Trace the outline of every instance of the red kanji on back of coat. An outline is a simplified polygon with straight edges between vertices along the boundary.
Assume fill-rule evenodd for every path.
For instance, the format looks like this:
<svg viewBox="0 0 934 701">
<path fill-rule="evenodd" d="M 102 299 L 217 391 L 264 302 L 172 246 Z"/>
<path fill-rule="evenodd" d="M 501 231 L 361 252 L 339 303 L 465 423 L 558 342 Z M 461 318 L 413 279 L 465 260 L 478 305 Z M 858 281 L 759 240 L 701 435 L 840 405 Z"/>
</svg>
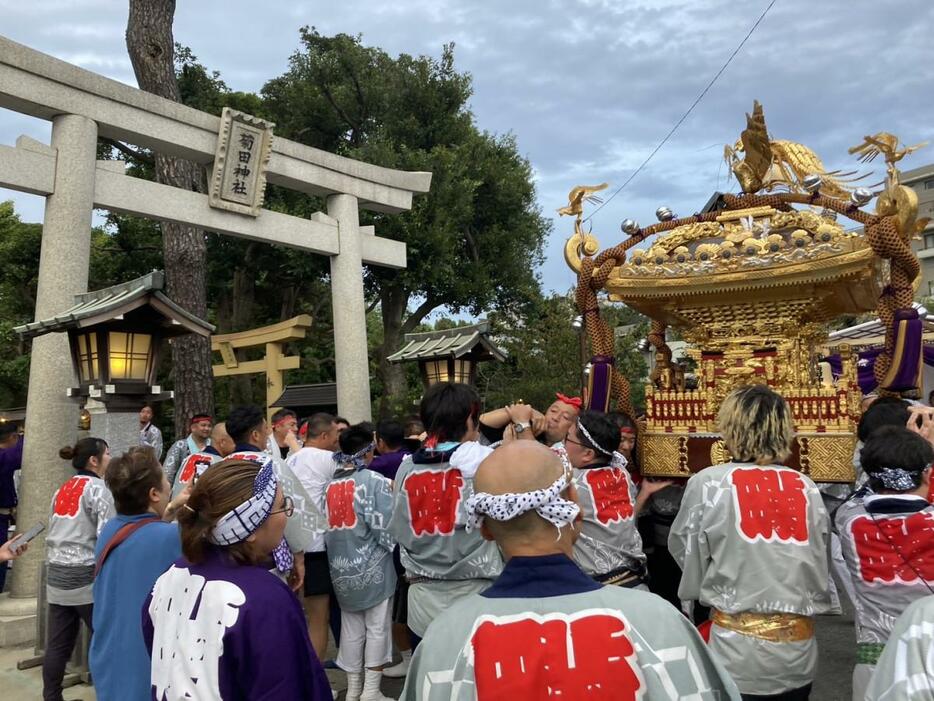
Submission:
<svg viewBox="0 0 934 701">
<path fill-rule="evenodd" d="M 477 688 L 477 697 L 486 701 L 516 701 L 530 699 L 584 699 L 596 701 L 634 701 L 643 695 L 644 684 L 635 662 L 634 646 L 627 636 L 628 626 L 618 615 L 603 612 L 580 615 L 550 614 L 543 620 L 538 617 L 500 622 L 495 619 L 483 621 L 477 628 L 471 640 L 474 653 L 474 672 Z"/>
<path fill-rule="evenodd" d="M 354 508 L 355 482 L 351 479 L 333 481 L 328 487 L 326 497 L 328 521 L 329 527 L 333 529 L 352 528 L 356 525 L 356 513 Z"/>
<path fill-rule="evenodd" d="M 585 479 L 591 490 L 593 497 L 595 514 L 598 521 L 603 524 L 627 520 L 633 517 L 634 511 L 630 491 L 630 487 L 626 472 L 620 468 L 611 468 L 593 468 L 585 471 Z"/>
<path fill-rule="evenodd" d="M 432 534 L 449 535 L 453 533 L 456 522 L 458 506 L 462 497 L 463 478 L 460 469 L 451 468 L 443 471 L 425 471 L 412 473 L 405 479 L 404 487 L 406 491 L 413 533 L 417 536 Z"/>
<path fill-rule="evenodd" d="M 71 518 L 76 516 L 79 510 L 81 497 L 86 487 L 90 483 L 90 478 L 83 476 L 74 476 L 61 486 L 56 496 L 53 510 L 55 515 L 68 517 Z"/>
<path fill-rule="evenodd" d="M 854 520 L 851 527 L 857 554 L 859 558 L 861 576 L 865 582 L 892 583 L 896 582 L 909 583 L 917 581 L 919 572 L 926 581 L 934 581 L 934 515 L 928 512 L 920 512 L 907 517 L 887 518 L 860 516 Z"/>
<path fill-rule="evenodd" d="M 731 474 L 734 496 L 737 509 L 737 525 L 740 535 L 750 542 L 760 541 L 804 544 L 808 544 L 807 501 L 806 485 L 801 475 L 791 470 L 755 467 L 735 469 Z"/>
</svg>

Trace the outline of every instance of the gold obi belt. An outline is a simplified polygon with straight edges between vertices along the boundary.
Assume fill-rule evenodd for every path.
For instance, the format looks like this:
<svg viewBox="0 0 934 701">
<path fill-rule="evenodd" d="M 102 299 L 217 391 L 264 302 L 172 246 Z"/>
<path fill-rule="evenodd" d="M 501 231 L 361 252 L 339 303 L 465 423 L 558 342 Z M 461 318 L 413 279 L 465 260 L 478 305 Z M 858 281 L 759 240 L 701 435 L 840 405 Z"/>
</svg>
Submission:
<svg viewBox="0 0 934 701">
<path fill-rule="evenodd" d="M 713 623 L 723 628 L 767 641 L 780 643 L 805 641 L 814 637 L 814 623 L 812 618 L 795 614 L 742 612 L 737 614 L 730 614 L 714 609 L 712 613 L 712 619 Z"/>
</svg>

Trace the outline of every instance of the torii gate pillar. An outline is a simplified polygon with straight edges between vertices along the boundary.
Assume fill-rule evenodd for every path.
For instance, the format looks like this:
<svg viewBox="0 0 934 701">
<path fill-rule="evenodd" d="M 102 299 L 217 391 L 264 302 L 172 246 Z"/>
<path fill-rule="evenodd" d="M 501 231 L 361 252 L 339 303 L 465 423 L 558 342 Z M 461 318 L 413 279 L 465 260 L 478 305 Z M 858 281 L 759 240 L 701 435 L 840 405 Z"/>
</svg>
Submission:
<svg viewBox="0 0 934 701">
<path fill-rule="evenodd" d="M 362 248 L 357 197 L 345 194 L 338 194 L 327 197 L 328 215 L 337 220 L 340 254 L 331 258 L 331 289 L 338 411 L 352 423 L 371 420 L 368 350 L 366 328 L 366 309 L 362 273 Z"/>
</svg>

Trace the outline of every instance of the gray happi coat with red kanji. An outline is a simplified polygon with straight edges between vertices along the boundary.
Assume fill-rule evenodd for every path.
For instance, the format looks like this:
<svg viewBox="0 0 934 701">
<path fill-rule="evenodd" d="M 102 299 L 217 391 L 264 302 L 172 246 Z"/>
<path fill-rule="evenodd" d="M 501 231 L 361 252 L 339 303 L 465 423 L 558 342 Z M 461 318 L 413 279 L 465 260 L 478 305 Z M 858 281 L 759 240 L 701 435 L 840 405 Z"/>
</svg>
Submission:
<svg viewBox="0 0 934 701">
<path fill-rule="evenodd" d="M 886 494 L 852 498 L 839 507 L 835 516 L 835 527 L 840 536 L 844 557 L 853 582 L 857 598 L 855 602 L 858 643 L 886 643 L 896 618 L 915 600 L 931 594 L 934 586 L 934 506 L 921 496 Z"/>
<path fill-rule="evenodd" d="M 577 489 L 582 515 L 580 535 L 574 546 L 574 559 L 587 574 L 597 577 L 625 568 L 638 571 L 645 561 L 641 537 L 637 529 L 635 510 L 637 490 L 628 470 L 622 466 L 596 465 L 573 469 L 573 483 Z"/>
<path fill-rule="evenodd" d="M 786 466 L 731 463 L 705 468 L 688 480 L 679 512 L 669 534 L 669 550 L 684 571 L 678 593 L 682 600 L 695 600 L 728 614 L 753 613 L 784 613 L 810 617 L 829 609 L 827 544 L 830 524 L 819 490 L 810 478 Z M 814 639 L 785 642 L 773 642 L 712 625 L 710 647 L 728 669 L 743 694 L 772 695 L 805 686 L 813 680 L 817 661 L 817 647 Z"/>
</svg>

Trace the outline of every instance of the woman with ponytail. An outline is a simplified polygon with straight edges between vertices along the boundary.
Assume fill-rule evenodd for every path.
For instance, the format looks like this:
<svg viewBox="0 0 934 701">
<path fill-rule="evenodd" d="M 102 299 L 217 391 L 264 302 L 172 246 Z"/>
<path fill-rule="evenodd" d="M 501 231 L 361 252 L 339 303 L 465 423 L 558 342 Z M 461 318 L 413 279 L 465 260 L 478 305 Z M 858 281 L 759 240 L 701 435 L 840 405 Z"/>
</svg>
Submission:
<svg viewBox="0 0 934 701">
<path fill-rule="evenodd" d="M 332 699 L 327 679 L 311 645 L 301 605 L 287 585 L 268 571 L 294 508 L 290 498 L 284 497 L 273 463 L 230 459 L 211 465 L 196 482 L 186 505 L 178 511 L 183 556 L 158 579 L 143 607 L 143 636 L 151 658 L 152 698 L 158 701 L 173 701 L 186 698 L 213 699 Z"/>
<path fill-rule="evenodd" d="M 60 450 L 60 458 L 71 461 L 76 473 L 57 490 L 53 498 L 47 538 L 47 568 L 48 634 L 43 661 L 43 697 L 45 701 L 61 701 L 65 666 L 72 653 L 82 620 L 90 629 L 92 625 L 92 587 L 95 570 L 95 549 L 98 537 L 105 524 L 115 514 L 112 496 L 102 478 L 110 461 L 110 451 L 106 442 L 98 438 L 88 437 Z"/>
</svg>

